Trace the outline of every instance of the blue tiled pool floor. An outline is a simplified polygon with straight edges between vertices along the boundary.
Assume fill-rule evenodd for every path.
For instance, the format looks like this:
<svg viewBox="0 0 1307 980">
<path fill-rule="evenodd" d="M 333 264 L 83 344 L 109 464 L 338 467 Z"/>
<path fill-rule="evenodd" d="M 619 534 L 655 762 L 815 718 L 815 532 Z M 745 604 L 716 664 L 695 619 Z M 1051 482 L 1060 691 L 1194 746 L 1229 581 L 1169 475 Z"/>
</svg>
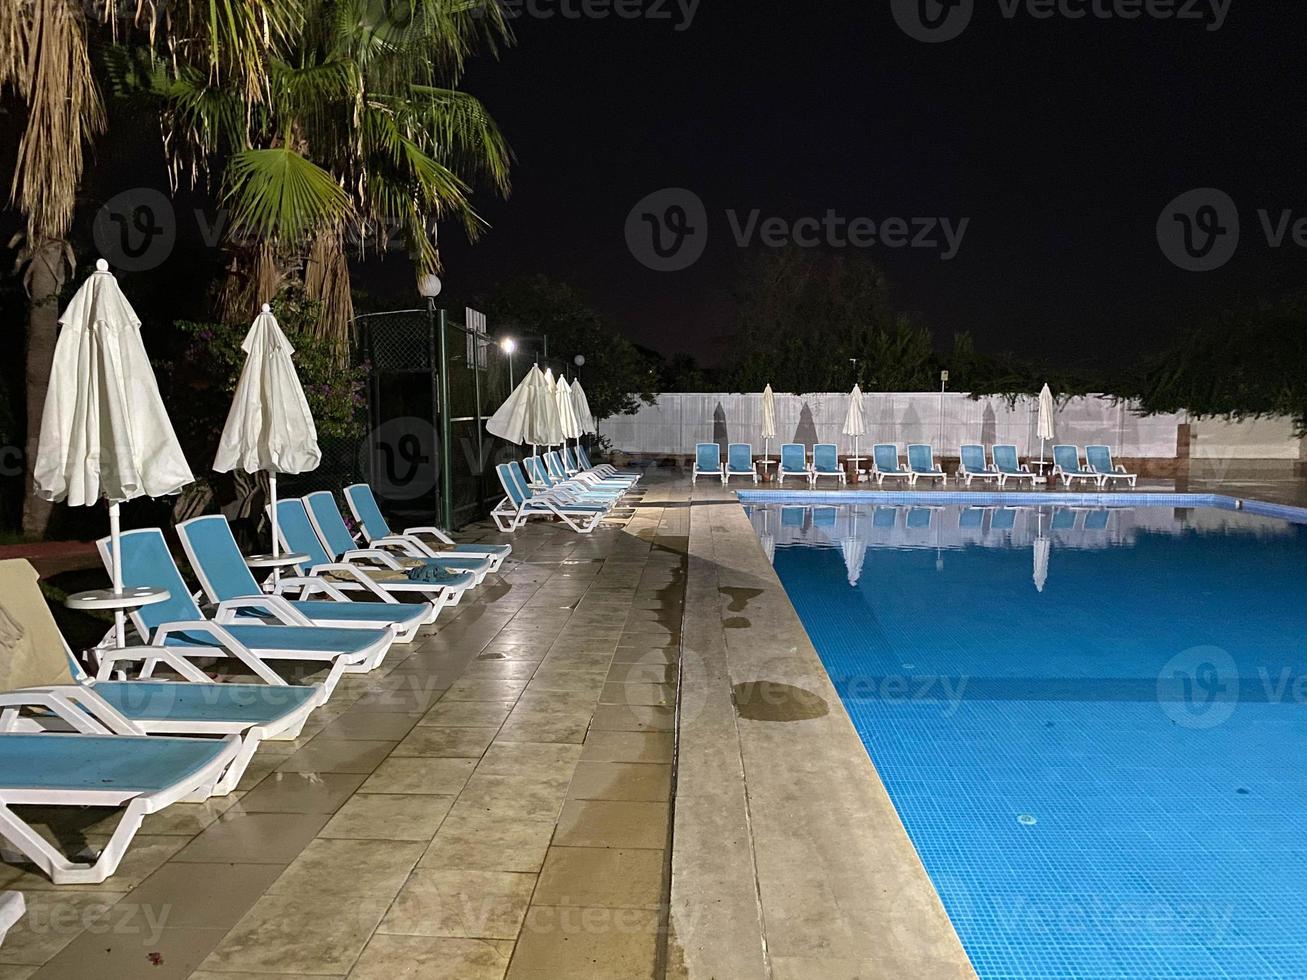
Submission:
<svg viewBox="0 0 1307 980">
<path fill-rule="evenodd" d="M 1053 509 L 933 507 L 793 508 L 752 506 L 751 518 L 844 703 L 981 978 L 1307 978 L 1307 652 L 1307 528 L 1250 515 L 1160 508 L 1055 513 Z"/>
</svg>

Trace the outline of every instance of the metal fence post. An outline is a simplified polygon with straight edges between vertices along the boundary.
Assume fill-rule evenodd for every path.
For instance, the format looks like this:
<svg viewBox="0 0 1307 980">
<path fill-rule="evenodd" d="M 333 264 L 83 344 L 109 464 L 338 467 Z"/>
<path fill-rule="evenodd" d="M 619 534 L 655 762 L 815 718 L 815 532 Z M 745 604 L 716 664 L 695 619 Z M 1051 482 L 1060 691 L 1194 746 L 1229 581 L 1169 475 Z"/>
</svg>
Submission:
<svg viewBox="0 0 1307 980">
<path fill-rule="evenodd" d="M 438 333 L 439 372 L 438 378 L 440 401 L 440 435 L 441 439 L 440 458 L 441 514 L 443 527 L 451 532 L 453 528 L 453 474 L 452 431 L 449 378 L 448 373 L 449 364 L 446 333 L 447 313 L 442 309 L 435 320 Z"/>
</svg>

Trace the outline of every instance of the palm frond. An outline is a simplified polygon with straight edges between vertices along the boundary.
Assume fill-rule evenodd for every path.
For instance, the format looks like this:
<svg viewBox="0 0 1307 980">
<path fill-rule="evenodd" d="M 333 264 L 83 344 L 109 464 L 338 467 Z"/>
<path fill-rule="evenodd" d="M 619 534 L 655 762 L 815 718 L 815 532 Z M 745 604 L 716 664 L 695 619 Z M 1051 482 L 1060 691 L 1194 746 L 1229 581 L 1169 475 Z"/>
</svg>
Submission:
<svg viewBox="0 0 1307 980">
<path fill-rule="evenodd" d="M 84 144 L 105 128 L 104 107 L 92 74 L 84 22 L 78 7 L 63 0 L 33 0 L 27 3 L 6 3 L 0 17 L 0 84 L 14 87 L 27 109 L 27 119 L 19 143 L 17 160 L 10 190 L 10 201 L 25 215 L 28 249 L 35 249 L 45 240 L 63 238 L 72 220 L 76 192 L 84 169 Z"/>
<path fill-rule="evenodd" d="M 435 140 L 437 157 L 467 176 L 487 179 L 500 194 L 507 194 L 510 188 L 509 172 L 512 159 L 512 151 L 500 129 L 480 100 L 461 90 L 415 85 L 411 87 L 412 98 L 408 101 L 407 110 L 415 122 Z"/>
<path fill-rule="evenodd" d="M 228 162 L 226 203 L 232 208 L 232 233 L 259 239 L 268 239 L 287 244 L 300 244 L 323 228 L 339 224 L 353 216 L 349 197 L 328 171 L 288 148 L 250 149 L 235 153 Z"/>
</svg>

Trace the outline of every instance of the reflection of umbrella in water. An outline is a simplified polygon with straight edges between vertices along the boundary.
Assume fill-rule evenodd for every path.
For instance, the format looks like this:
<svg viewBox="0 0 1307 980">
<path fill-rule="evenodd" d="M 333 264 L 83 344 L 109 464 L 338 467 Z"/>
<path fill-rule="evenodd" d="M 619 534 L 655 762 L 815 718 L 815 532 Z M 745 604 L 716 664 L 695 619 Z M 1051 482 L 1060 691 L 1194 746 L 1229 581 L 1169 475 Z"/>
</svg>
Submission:
<svg viewBox="0 0 1307 980">
<path fill-rule="evenodd" d="M 1044 535 L 1042 525 L 1042 510 L 1037 510 L 1037 535 L 1033 544 L 1033 580 L 1038 592 L 1043 593 L 1048 578 L 1050 551 L 1051 553 L 1051 540 Z"/>
<path fill-rule="evenodd" d="M 763 529 L 760 538 L 761 545 L 770 563 L 774 564 L 775 552 L 775 537 L 770 528 L 770 509 L 765 507 L 762 511 L 763 525 Z"/>
<path fill-rule="evenodd" d="M 861 574 L 868 546 L 868 542 L 859 535 L 857 526 L 858 520 L 857 509 L 853 508 L 849 535 L 840 543 L 848 574 L 848 581 L 851 587 L 856 587 Z"/>
</svg>

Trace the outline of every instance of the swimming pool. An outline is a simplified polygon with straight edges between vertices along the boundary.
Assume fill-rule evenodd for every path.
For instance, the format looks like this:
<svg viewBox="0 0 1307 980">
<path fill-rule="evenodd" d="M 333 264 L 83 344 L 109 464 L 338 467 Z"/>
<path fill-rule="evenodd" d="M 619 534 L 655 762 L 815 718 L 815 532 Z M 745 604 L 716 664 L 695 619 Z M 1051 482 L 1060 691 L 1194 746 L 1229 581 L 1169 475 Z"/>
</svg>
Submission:
<svg viewBox="0 0 1307 980">
<path fill-rule="evenodd" d="M 1000 497 L 969 496 L 974 502 L 911 506 L 905 495 L 862 497 L 859 504 L 786 504 L 776 495 L 743 494 L 751 520 L 845 705 L 981 978 L 1307 977 L 1307 649 L 1307 527 L 1245 512 L 1190 506 L 1002 506 Z"/>
</svg>

